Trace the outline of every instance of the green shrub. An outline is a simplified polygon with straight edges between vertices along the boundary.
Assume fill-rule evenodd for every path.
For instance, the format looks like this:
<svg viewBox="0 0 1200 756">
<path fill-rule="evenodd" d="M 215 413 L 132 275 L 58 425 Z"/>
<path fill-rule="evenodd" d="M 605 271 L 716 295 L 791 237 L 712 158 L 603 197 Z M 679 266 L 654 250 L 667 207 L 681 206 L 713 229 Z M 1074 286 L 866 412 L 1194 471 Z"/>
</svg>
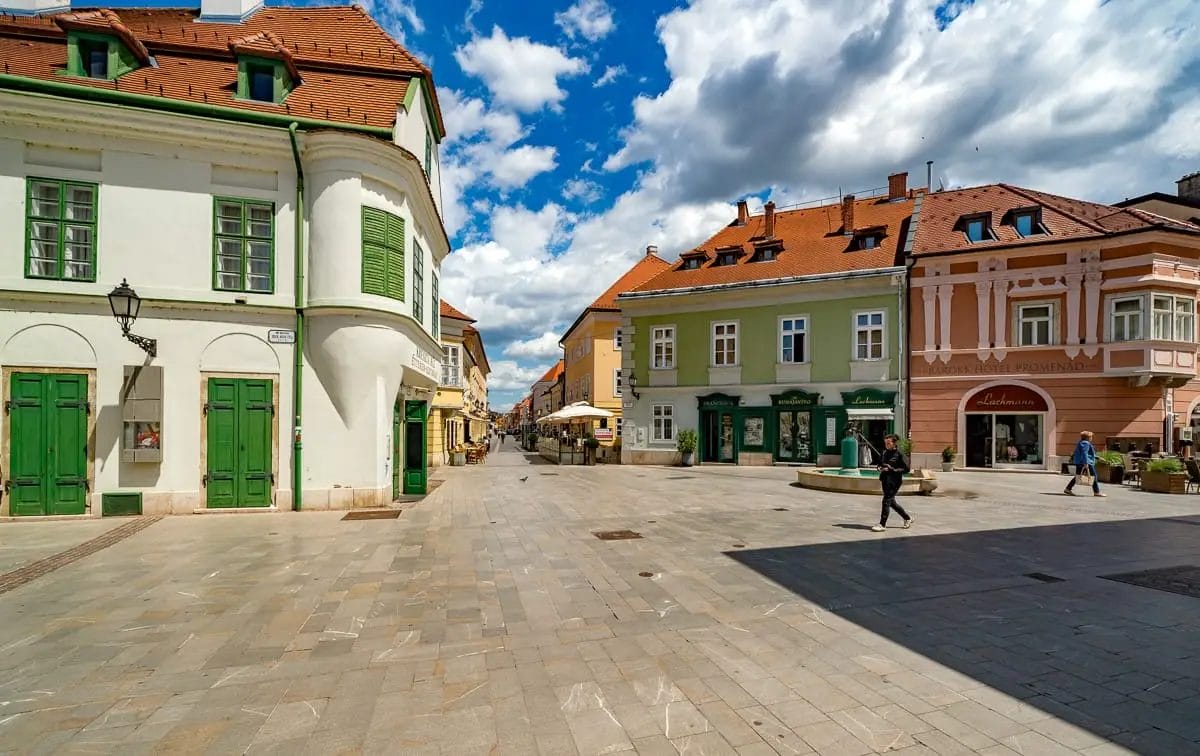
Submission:
<svg viewBox="0 0 1200 756">
<path fill-rule="evenodd" d="M 1124 466 L 1124 460 L 1123 455 L 1119 452 L 1113 451 L 1102 451 L 1096 454 L 1098 463 L 1102 463 L 1111 466 Z"/>
<path fill-rule="evenodd" d="M 696 431 L 692 429 L 681 429 L 676 435 L 677 448 L 680 453 L 694 453 L 698 444 L 698 437 Z"/>
<path fill-rule="evenodd" d="M 899 451 L 907 457 L 911 455 L 912 447 L 912 441 L 908 438 L 902 438 L 898 444 Z"/>
<path fill-rule="evenodd" d="M 948 446 L 943 449 L 941 454 L 943 462 L 953 462 L 956 454 L 956 449 L 952 446 Z"/>
<path fill-rule="evenodd" d="M 1149 462 L 1147 469 L 1149 472 L 1184 473 L 1184 467 L 1181 461 L 1176 458 L 1165 458 L 1161 459 L 1155 459 Z"/>
</svg>

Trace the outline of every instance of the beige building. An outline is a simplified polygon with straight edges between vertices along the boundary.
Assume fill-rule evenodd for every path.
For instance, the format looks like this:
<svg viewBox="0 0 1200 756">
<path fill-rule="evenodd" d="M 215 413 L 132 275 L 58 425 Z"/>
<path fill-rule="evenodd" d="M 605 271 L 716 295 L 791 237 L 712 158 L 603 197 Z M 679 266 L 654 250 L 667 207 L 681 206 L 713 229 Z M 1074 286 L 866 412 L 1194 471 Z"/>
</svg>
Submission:
<svg viewBox="0 0 1200 756">
<path fill-rule="evenodd" d="M 1184 176 L 1177 181 L 1177 194 L 1173 195 L 1160 192 L 1154 192 L 1125 200 L 1114 204 L 1116 207 L 1140 209 L 1174 220 L 1195 223 L 1200 223 L 1200 170 Z"/>
<path fill-rule="evenodd" d="M 649 246 L 642 258 L 584 310 L 580 314 L 564 335 L 560 343 L 564 350 L 563 391 L 560 395 L 564 404 L 582 401 L 614 413 L 614 419 L 593 421 L 590 429 L 576 427 L 576 431 L 590 431 L 604 446 L 611 446 L 614 440 L 620 437 L 623 377 L 621 370 L 623 341 L 620 310 L 616 300 L 618 295 L 644 283 L 671 265 L 657 256 L 657 247 Z"/>
<path fill-rule="evenodd" d="M 490 371 L 480 333 L 471 325 L 474 320 L 441 299 L 440 304 L 440 333 L 443 357 L 440 383 L 434 398 L 429 421 L 429 466 L 437 466 L 448 463 L 450 450 L 461 444 L 484 440 L 488 426 L 487 377 Z"/>
<path fill-rule="evenodd" d="M 531 393 L 534 419 L 535 422 L 562 407 L 561 397 L 562 375 L 564 371 L 564 361 L 560 359 L 533 385 Z"/>
</svg>

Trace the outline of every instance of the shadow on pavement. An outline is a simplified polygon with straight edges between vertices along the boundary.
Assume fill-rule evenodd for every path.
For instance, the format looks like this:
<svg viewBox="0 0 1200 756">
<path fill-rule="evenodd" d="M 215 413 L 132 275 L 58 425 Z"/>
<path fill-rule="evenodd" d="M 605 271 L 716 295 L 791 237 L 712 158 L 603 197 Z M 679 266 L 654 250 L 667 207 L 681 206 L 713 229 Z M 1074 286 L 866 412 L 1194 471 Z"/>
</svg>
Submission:
<svg viewBox="0 0 1200 756">
<path fill-rule="evenodd" d="M 855 541 L 726 552 L 728 556 L 804 598 L 876 634 L 1023 703 L 1143 754 L 1200 753 L 1200 600 L 1155 589 L 1115 583 L 1098 577 L 1148 568 L 1200 563 L 1200 518 L 1159 518 L 922 536 L 899 530 Z M 980 705 L 965 699 L 946 708 L 969 721 Z M 866 529 L 862 524 L 840 524 L 843 529 Z M 1021 731 L 1034 725 L 1006 723 Z"/>
</svg>

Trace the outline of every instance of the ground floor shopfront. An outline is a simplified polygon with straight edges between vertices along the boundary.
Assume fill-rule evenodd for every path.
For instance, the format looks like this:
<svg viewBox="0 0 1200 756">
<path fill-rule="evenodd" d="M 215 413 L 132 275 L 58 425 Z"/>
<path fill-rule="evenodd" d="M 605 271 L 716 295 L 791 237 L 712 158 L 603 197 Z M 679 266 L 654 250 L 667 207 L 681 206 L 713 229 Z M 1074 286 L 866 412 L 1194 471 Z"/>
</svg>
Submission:
<svg viewBox="0 0 1200 756">
<path fill-rule="evenodd" d="M 637 464 L 671 464 L 678 459 L 673 435 L 685 427 L 695 429 L 698 435 L 697 462 L 748 465 L 792 464 L 839 465 L 841 439 L 852 430 L 860 440 L 860 463 L 871 464 L 872 449 L 882 449 L 885 434 L 902 431 L 895 382 L 885 386 L 812 386 L 722 387 L 721 391 L 701 392 L 681 390 L 646 389 L 637 402 L 627 402 L 625 416 L 634 419 L 624 425 L 622 461 Z"/>
<path fill-rule="evenodd" d="M 382 350 L 417 366 L 379 373 L 369 364 L 361 375 L 340 362 L 346 337 L 378 336 L 385 330 L 356 316 L 312 319 L 302 367 L 305 380 L 302 431 L 296 427 L 293 397 L 294 354 L 288 313 L 224 313 L 144 307 L 137 330 L 159 340 L 154 358 L 123 339 L 105 303 L 93 309 L 74 312 L 0 310 L 0 374 L 5 412 L 0 417 L 0 464 L 4 481 L 0 517 L 196 512 L 212 509 L 293 507 L 293 460 L 301 459 L 302 508 L 317 509 L 382 506 L 403 494 L 425 492 L 428 404 L 437 371 L 422 349 L 394 330 Z"/>
<path fill-rule="evenodd" d="M 956 466 L 971 468 L 996 468 L 1020 470 L 1058 470 L 1068 461 L 1081 431 L 1091 430 L 1097 449 L 1156 452 L 1174 449 L 1179 439 L 1179 429 L 1189 425 L 1191 409 L 1200 405 L 1200 392 L 1193 383 L 1177 388 L 1151 382 L 1140 386 L 1125 377 L 1065 378 L 971 380 L 915 379 L 910 383 L 911 429 L 914 464 L 929 468 L 940 464 L 942 449 L 952 447 Z"/>
</svg>

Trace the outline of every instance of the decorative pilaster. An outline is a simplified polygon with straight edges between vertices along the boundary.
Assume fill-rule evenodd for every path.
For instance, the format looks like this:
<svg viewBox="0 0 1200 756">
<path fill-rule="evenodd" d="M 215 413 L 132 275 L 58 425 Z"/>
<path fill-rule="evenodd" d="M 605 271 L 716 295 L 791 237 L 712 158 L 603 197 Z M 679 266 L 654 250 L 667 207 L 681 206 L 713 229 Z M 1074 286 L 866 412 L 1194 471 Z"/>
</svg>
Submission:
<svg viewBox="0 0 1200 756">
<path fill-rule="evenodd" d="M 1083 275 L 1077 273 L 1064 276 L 1066 288 L 1066 353 L 1068 357 L 1074 359 L 1080 351 L 1079 327 L 1080 294 Z"/>
<path fill-rule="evenodd" d="M 1006 354 L 1007 339 L 1006 328 L 1008 322 L 1007 311 L 1007 293 L 1010 281 L 1001 279 L 996 281 L 993 290 L 994 318 L 994 338 L 992 348 L 992 354 L 997 360 L 1002 361 Z"/>
<path fill-rule="evenodd" d="M 948 363 L 950 359 L 951 339 L 951 325 L 952 317 L 951 302 L 953 294 L 953 284 L 944 284 L 937 287 L 937 294 L 939 302 L 940 345 L 939 356 L 944 363 Z"/>
<path fill-rule="evenodd" d="M 990 339 L 990 304 L 992 285 L 992 280 L 977 281 L 975 285 L 977 295 L 978 329 L 978 337 L 977 356 L 982 360 L 986 359 L 987 353 L 991 346 Z"/>
<path fill-rule="evenodd" d="M 934 362 L 936 358 L 935 327 L 935 303 L 936 291 L 934 286 L 923 286 L 924 318 L 924 336 L 925 340 L 924 351 L 924 356 L 928 364 Z"/>
<path fill-rule="evenodd" d="M 1087 326 L 1083 351 L 1086 356 L 1090 358 L 1098 354 L 1100 342 L 1099 325 L 1101 315 L 1100 308 L 1100 300 L 1102 277 L 1102 272 L 1096 268 L 1087 271 L 1084 276 L 1085 285 L 1086 319 Z"/>
</svg>

